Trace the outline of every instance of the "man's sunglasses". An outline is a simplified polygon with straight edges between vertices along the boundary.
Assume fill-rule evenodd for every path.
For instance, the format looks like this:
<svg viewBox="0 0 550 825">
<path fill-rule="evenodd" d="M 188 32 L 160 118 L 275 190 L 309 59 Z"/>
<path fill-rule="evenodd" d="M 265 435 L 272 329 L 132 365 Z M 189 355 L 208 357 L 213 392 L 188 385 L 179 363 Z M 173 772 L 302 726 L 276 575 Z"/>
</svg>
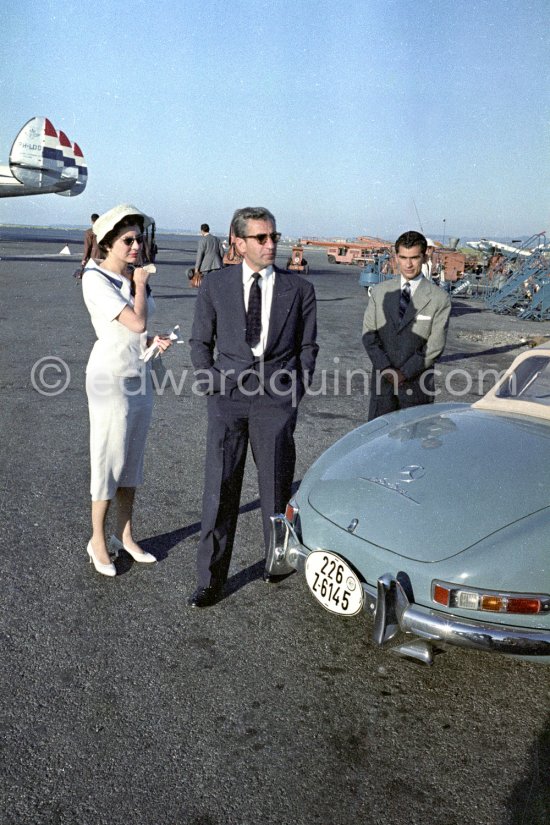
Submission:
<svg viewBox="0 0 550 825">
<path fill-rule="evenodd" d="M 134 242 L 139 245 L 143 244 L 144 239 L 143 235 L 139 235 L 135 237 L 126 237 L 121 239 L 124 244 L 129 248 L 133 245 Z"/>
<path fill-rule="evenodd" d="M 277 232 L 273 232 L 271 233 L 262 233 L 254 235 L 244 236 L 247 240 L 248 239 L 254 238 L 260 245 L 265 245 L 269 237 L 273 243 L 277 243 L 281 237 L 281 233 Z"/>
</svg>

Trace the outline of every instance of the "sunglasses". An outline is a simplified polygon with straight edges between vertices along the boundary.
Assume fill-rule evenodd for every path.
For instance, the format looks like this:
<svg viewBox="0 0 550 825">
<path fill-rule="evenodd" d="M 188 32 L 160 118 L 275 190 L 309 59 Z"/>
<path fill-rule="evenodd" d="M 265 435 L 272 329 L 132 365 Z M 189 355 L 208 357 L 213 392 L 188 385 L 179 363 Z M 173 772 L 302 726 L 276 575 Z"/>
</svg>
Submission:
<svg viewBox="0 0 550 825">
<path fill-rule="evenodd" d="M 277 243 L 281 237 L 281 233 L 277 232 L 273 232 L 271 233 L 262 233 L 254 235 L 244 236 L 247 239 L 253 238 L 261 245 L 265 245 L 269 237 L 273 243 Z"/>
<path fill-rule="evenodd" d="M 135 243 L 139 245 L 143 244 L 143 239 L 144 241 L 143 235 L 139 235 L 135 237 L 126 237 L 121 239 L 124 244 L 129 248 Z"/>
</svg>

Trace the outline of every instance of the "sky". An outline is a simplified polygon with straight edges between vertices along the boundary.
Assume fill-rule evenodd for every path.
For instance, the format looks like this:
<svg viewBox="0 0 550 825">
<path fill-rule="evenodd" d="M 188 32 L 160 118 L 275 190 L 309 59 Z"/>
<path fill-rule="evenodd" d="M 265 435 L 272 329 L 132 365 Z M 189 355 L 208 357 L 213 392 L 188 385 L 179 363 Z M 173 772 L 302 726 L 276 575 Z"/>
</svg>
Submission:
<svg viewBox="0 0 550 825">
<path fill-rule="evenodd" d="M 33 116 L 46 116 L 82 148 L 89 169 L 88 187 L 79 197 L 51 195 L 0 199 L 0 223 L 86 225 L 91 214 L 128 201 L 156 218 L 158 229 L 197 230 L 202 222 L 225 234 L 235 207 L 263 205 L 275 214 L 279 230 L 289 236 L 376 236 L 392 239 L 406 229 L 421 229 L 431 237 L 512 237 L 550 230 L 550 57 L 547 0 L 301 0 L 162 0 L 121 4 L 106 0 L 20 0 L 3 8 L 0 56 L 0 164 L 6 164 L 16 132 Z"/>
</svg>

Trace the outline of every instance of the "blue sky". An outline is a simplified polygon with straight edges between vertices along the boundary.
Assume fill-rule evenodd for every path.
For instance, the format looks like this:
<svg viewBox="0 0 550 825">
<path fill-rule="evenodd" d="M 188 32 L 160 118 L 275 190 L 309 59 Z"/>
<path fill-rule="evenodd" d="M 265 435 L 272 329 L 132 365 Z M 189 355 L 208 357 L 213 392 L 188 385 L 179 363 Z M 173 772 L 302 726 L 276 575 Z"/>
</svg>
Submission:
<svg viewBox="0 0 550 825">
<path fill-rule="evenodd" d="M 0 223 L 87 223 L 91 211 L 103 212 L 117 203 L 132 202 L 156 218 L 159 228 L 195 228 L 206 220 L 214 230 L 225 231 L 235 207 L 264 204 L 276 214 L 280 231 L 293 235 L 376 235 L 391 239 L 405 229 L 421 227 L 432 236 L 512 236 L 550 230 L 550 70 L 547 0 L 350 0 L 345 4 L 322 0 L 231 0 L 163 0 L 122 4 L 104 0 L 20 0 L 3 11 L 0 146 L 0 163 L 6 163 L 15 134 L 30 117 L 43 114 L 80 144 L 89 167 L 87 191 L 74 199 L 50 195 L 0 200 Z"/>
</svg>

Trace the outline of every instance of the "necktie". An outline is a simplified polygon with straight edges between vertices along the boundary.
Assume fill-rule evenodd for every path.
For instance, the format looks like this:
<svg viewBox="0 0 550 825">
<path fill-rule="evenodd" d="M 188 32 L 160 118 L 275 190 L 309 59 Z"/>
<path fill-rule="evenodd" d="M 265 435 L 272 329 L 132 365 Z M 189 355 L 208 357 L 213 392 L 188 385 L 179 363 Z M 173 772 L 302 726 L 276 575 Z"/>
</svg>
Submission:
<svg viewBox="0 0 550 825">
<path fill-rule="evenodd" d="M 247 312 L 246 335 L 246 342 L 251 347 L 255 347 L 260 341 L 262 322 L 262 315 L 261 290 L 259 285 L 260 273 L 256 272 L 252 276 L 254 281 L 250 289 Z"/>
<path fill-rule="evenodd" d="M 401 292 L 399 303 L 399 317 L 401 321 L 410 303 L 411 297 L 411 288 L 409 283 L 406 283 Z"/>
</svg>

